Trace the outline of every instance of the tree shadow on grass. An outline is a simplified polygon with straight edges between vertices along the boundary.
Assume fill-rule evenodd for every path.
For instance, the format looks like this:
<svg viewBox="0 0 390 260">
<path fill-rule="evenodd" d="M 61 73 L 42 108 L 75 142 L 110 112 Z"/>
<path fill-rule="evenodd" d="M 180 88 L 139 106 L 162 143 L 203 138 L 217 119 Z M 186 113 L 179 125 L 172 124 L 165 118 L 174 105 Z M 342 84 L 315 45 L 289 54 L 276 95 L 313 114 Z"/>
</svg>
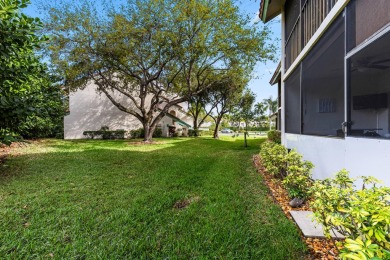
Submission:
<svg viewBox="0 0 390 260">
<path fill-rule="evenodd" d="M 78 142 L 70 144 L 81 147 L 69 149 L 62 147 L 62 140 L 58 145 L 51 143 L 52 149 L 48 152 L 24 154 L 9 160 L 5 173 L 0 175 L 0 194 L 2 217 L 0 241 L 7 241 L 0 248 L 0 254 L 13 248 L 20 248 L 16 252 L 19 257 L 35 255 L 45 256 L 52 252 L 56 257 L 64 256 L 73 257 L 82 255 L 91 258 L 98 255 L 103 257 L 164 258 L 175 255 L 184 258 L 196 255 L 211 258 L 218 256 L 230 259 L 232 251 L 240 258 L 251 255 L 258 259 L 269 259 L 273 256 L 283 260 L 301 253 L 303 248 L 299 243 L 299 237 L 293 225 L 281 219 L 282 214 L 266 199 L 257 200 L 255 195 L 247 190 L 249 185 L 261 184 L 258 177 L 253 178 L 248 175 L 251 154 L 259 149 L 256 142 L 250 143 L 250 149 L 243 148 L 243 140 L 230 141 L 196 138 L 175 140 L 172 146 L 152 150 L 153 146 L 141 147 L 133 147 L 119 142 Z M 260 209 L 262 223 L 251 223 L 254 207 Z M 193 201 L 184 209 L 179 210 L 174 207 L 178 201 Z M 24 241 L 31 246 L 21 246 L 18 241 Z M 271 233 L 281 235 L 274 238 Z"/>
</svg>

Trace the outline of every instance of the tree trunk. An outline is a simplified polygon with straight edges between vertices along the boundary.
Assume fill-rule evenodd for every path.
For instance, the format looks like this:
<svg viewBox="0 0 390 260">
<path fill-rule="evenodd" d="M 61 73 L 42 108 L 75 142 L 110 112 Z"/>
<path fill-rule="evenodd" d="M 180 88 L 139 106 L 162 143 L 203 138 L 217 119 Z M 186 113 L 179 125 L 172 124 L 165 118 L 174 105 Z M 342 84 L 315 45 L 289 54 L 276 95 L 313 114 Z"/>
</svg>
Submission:
<svg viewBox="0 0 390 260">
<path fill-rule="evenodd" d="M 271 117 L 271 113 L 269 116 L 269 129 L 271 132 L 271 119 L 272 121 Z"/>
<path fill-rule="evenodd" d="M 245 147 L 248 147 L 247 142 L 248 128 L 248 122 L 245 122 L 245 126 L 244 139 Z"/>
<path fill-rule="evenodd" d="M 197 137 L 198 135 L 199 130 L 198 125 L 198 116 L 196 116 L 198 115 L 194 116 L 193 122 L 194 136 Z"/>
<path fill-rule="evenodd" d="M 218 131 L 220 123 L 222 119 L 222 115 L 221 117 L 217 117 L 217 119 L 215 123 L 217 124 L 215 126 L 213 138 L 218 139 L 219 139 L 219 136 Z"/>
<path fill-rule="evenodd" d="M 148 142 L 148 143 L 152 142 L 153 132 L 154 134 L 155 127 L 151 127 L 148 123 L 144 123 L 144 142 Z"/>
</svg>

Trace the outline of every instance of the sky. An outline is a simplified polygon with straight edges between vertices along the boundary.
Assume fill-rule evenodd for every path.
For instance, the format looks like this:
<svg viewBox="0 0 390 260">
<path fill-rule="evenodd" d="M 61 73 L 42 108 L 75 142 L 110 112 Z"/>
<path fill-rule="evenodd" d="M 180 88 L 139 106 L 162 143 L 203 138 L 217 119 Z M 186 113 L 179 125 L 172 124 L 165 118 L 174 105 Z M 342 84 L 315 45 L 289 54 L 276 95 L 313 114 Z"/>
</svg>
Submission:
<svg viewBox="0 0 390 260">
<path fill-rule="evenodd" d="M 277 97 L 277 85 L 271 86 L 269 82 L 279 62 L 273 62 L 271 61 L 266 63 L 258 63 L 253 73 L 255 77 L 249 83 L 249 87 L 256 95 L 256 102 L 260 102 L 264 99 L 269 98 L 271 95 L 275 100 Z M 253 17 L 253 21 L 258 21 L 251 26 L 263 27 L 264 26 L 263 22 L 258 19 L 258 14 L 260 6 L 260 0 L 242 0 L 240 6 L 241 11 L 247 14 L 251 17 Z M 279 46 L 281 45 L 280 40 L 281 35 L 281 31 L 280 18 L 278 17 L 272 21 L 268 24 L 273 34 L 273 38 L 276 38 L 277 44 Z"/>
<path fill-rule="evenodd" d="M 271 86 L 269 82 L 277 66 L 277 63 L 271 61 L 264 63 L 258 63 L 255 68 L 253 72 L 253 79 L 249 82 L 248 86 L 256 95 L 256 102 L 260 102 L 264 99 L 269 98 L 271 95 L 275 100 L 277 96 L 277 85 Z M 260 0 L 240 0 L 239 5 L 241 12 L 245 15 L 249 15 L 249 17 L 253 17 L 252 22 L 250 26 L 260 27 L 264 26 L 262 22 L 258 20 L 258 12 L 260 5 Z M 273 38 L 277 41 L 277 45 L 280 46 L 281 25 L 280 24 L 279 18 L 275 18 L 274 20 L 268 23 L 273 34 Z M 43 0 L 31 0 L 31 4 L 27 8 L 23 10 L 24 13 L 32 17 L 41 17 L 38 4 Z"/>
</svg>

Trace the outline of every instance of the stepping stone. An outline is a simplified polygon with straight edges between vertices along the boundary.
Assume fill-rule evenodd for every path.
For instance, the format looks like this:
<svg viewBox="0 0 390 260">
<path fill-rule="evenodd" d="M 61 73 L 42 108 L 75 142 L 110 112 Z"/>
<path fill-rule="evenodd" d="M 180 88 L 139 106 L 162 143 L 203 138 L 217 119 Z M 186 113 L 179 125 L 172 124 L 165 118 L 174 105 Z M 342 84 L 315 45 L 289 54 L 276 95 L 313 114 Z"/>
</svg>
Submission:
<svg viewBox="0 0 390 260">
<path fill-rule="evenodd" d="M 290 211 L 290 213 L 294 220 L 295 221 L 305 237 L 312 238 L 325 238 L 322 225 L 313 220 L 313 212 L 311 211 Z M 344 239 L 344 236 L 332 229 L 331 234 L 332 238 L 339 239 Z"/>
</svg>

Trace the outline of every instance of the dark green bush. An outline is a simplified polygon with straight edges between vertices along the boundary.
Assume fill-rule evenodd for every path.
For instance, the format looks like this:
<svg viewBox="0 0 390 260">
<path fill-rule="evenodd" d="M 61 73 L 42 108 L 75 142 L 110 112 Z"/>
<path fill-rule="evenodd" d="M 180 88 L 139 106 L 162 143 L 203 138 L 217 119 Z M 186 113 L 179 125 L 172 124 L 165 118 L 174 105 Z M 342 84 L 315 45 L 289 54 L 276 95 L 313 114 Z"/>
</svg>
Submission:
<svg viewBox="0 0 390 260">
<path fill-rule="evenodd" d="M 277 130 L 272 130 L 267 133 L 268 140 L 278 144 L 281 144 L 281 132 Z"/>
<path fill-rule="evenodd" d="M 210 130 L 208 131 L 200 131 L 199 135 L 202 136 L 210 136 L 211 134 L 211 137 L 214 133 L 215 132 Z"/>
<path fill-rule="evenodd" d="M 102 126 L 100 130 L 94 131 L 84 131 L 83 134 L 92 139 L 93 139 L 96 137 L 101 137 L 101 138 L 106 140 L 117 139 L 124 139 L 126 131 L 124 130 L 109 130 L 109 127 L 107 126 Z"/>
<path fill-rule="evenodd" d="M 140 129 L 135 129 L 130 131 L 130 135 L 132 139 L 137 139 L 144 138 L 145 136 L 145 132 L 143 128 L 138 128 Z M 153 134 L 153 138 L 157 138 L 162 137 L 162 129 L 160 128 L 156 128 Z"/>
<path fill-rule="evenodd" d="M 188 136 L 190 137 L 199 136 L 199 130 L 189 129 L 188 132 Z"/>
<path fill-rule="evenodd" d="M 159 138 L 162 137 L 162 129 L 161 128 L 157 128 L 157 130 L 156 128 L 153 134 L 154 139 L 155 138 Z"/>
</svg>

